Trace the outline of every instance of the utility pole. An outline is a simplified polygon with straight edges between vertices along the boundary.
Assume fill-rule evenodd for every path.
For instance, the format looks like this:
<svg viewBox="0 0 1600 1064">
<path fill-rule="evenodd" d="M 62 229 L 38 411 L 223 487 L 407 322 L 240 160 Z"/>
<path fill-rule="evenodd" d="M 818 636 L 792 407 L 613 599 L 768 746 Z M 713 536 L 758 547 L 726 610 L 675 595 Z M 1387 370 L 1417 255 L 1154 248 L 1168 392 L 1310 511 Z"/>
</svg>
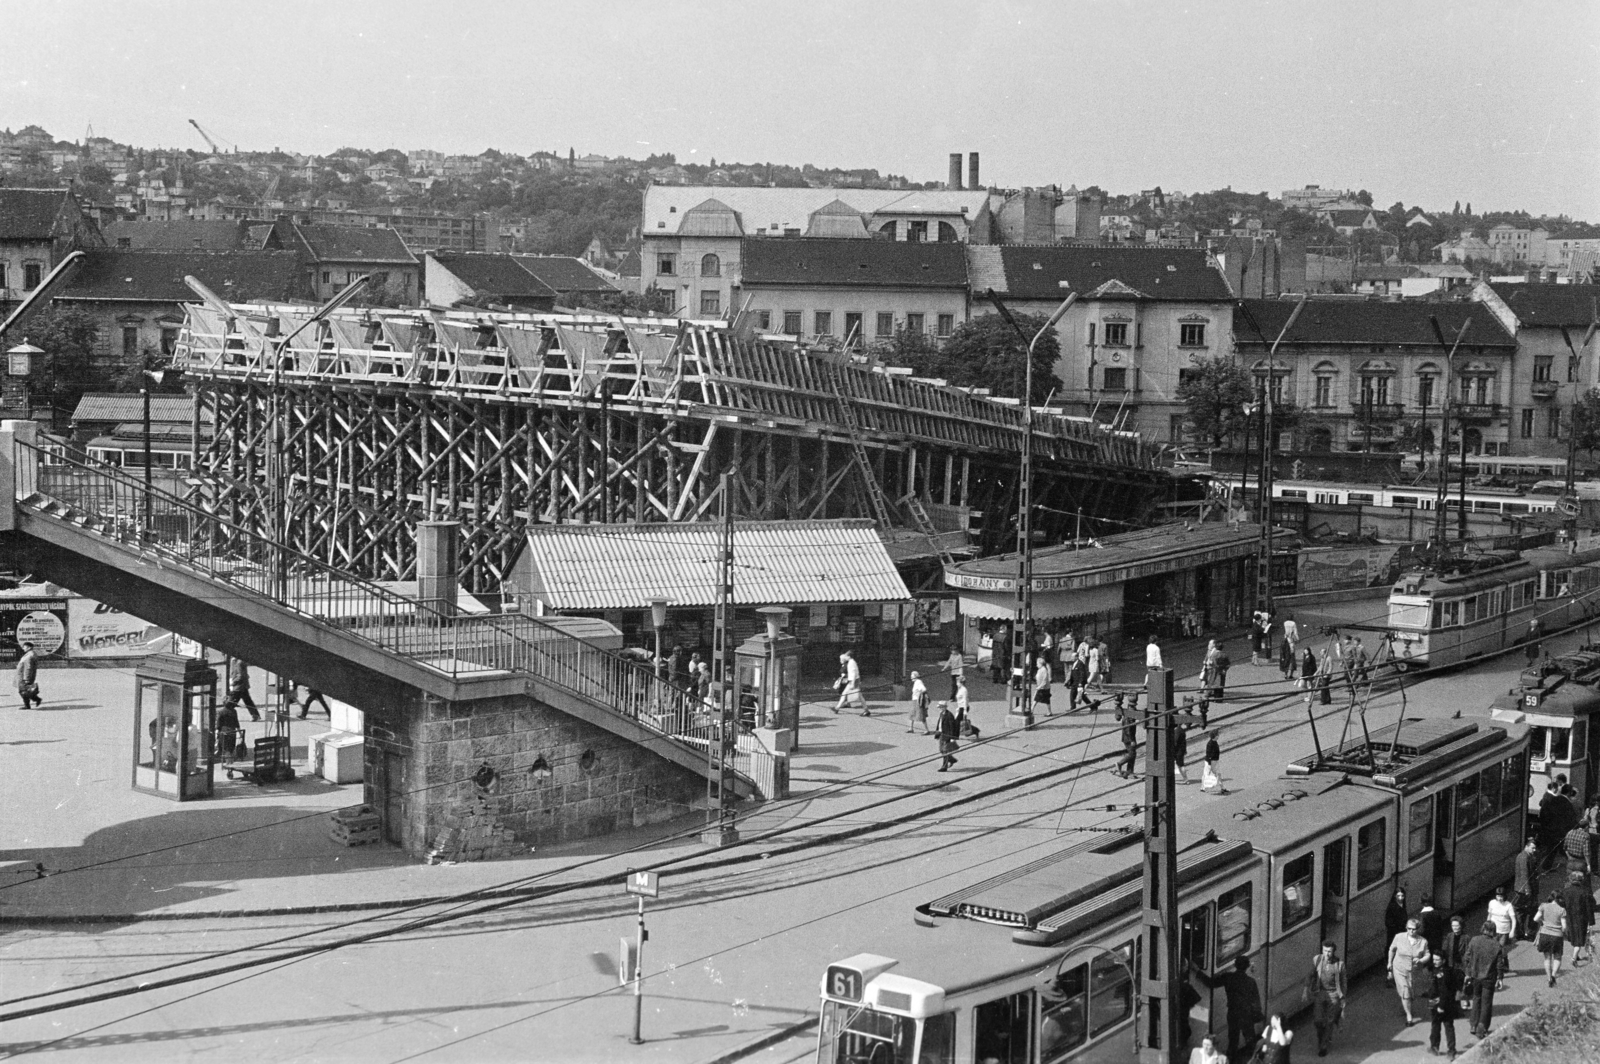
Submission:
<svg viewBox="0 0 1600 1064">
<path fill-rule="evenodd" d="M 733 703 L 733 656 L 730 647 L 733 623 L 734 520 L 732 499 L 733 481 L 732 472 L 724 472 L 720 478 L 721 530 L 719 588 L 716 610 L 713 648 L 717 683 L 717 709 L 713 731 L 708 737 L 708 795 L 707 820 L 700 841 L 719 847 L 738 842 L 734 804 L 736 720 L 737 708 Z"/>
<path fill-rule="evenodd" d="M 1453 343 L 1447 342 L 1436 316 L 1430 315 L 1430 324 L 1439 345 L 1446 353 L 1444 392 L 1440 406 L 1441 414 L 1435 536 L 1437 544 L 1436 564 L 1444 559 L 1446 545 L 1446 522 L 1445 508 L 1448 480 L 1448 468 L 1449 444 L 1448 440 L 1449 410 L 1453 401 L 1453 359 L 1470 327 L 1471 319 L 1465 319 Z M 1466 436 L 1463 418 L 1462 433 L 1462 477 L 1463 509 L 1460 519 L 1461 536 L 1465 539 L 1465 458 Z"/>
<path fill-rule="evenodd" d="M 1270 617 L 1274 611 L 1271 569 L 1273 538 L 1273 493 L 1275 438 L 1275 390 L 1278 380 L 1275 370 L 1277 350 L 1304 309 L 1310 296 L 1303 294 L 1267 352 L 1267 372 L 1263 411 L 1262 458 L 1259 486 L 1260 500 L 1260 532 L 1257 599 L 1259 608 Z"/>
<path fill-rule="evenodd" d="M 1174 1064 L 1179 1060 L 1183 972 L 1180 954 L 1177 869 L 1178 864 L 1172 750 L 1174 732 L 1174 681 L 1172 669 L 1150 669 L 1146 673 L 1145 846 L 1140 940 L 1142 984 L 1139 989 L 1145 1022 L 1141 1031 L 1140 1064 Z"/>
</svg>

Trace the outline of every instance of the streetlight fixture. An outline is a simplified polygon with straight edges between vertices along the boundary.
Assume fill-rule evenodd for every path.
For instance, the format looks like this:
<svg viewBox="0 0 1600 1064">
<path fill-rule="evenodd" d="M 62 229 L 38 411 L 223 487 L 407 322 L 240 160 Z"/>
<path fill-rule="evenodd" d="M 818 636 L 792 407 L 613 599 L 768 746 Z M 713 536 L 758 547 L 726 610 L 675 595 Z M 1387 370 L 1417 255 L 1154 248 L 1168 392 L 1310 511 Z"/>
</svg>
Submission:
<svg viewBox="0 0 1600 1064">
<path fill-rule="evenodd" d="M 672 598 L 665 596 L 656 596 L 648 599 L 651 610 L 652 624 L 654 631 L 656 670 L 659 677 L 663 671 L 663 630 L 666 624 L 668 604 L 672 602 Z"/>
</svg>

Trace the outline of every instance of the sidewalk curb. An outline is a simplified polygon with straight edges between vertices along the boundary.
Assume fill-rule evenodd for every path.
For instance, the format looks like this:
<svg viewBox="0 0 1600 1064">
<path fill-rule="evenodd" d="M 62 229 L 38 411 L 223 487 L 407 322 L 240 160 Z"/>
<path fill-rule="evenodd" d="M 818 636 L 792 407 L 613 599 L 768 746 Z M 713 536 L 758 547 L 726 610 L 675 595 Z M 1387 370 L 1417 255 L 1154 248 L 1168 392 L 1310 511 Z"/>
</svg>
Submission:
<svg viewBox="0 0 1600 1064">
<path fill-rule="evenodd" d="M 708 1064 L 731 1064 L 757 1052 L 779 1043 L 818 1025 L 820 1017 L 813 1017 L 780 1029 L 724 1053 L 705 1063 Z"/>
</svg>

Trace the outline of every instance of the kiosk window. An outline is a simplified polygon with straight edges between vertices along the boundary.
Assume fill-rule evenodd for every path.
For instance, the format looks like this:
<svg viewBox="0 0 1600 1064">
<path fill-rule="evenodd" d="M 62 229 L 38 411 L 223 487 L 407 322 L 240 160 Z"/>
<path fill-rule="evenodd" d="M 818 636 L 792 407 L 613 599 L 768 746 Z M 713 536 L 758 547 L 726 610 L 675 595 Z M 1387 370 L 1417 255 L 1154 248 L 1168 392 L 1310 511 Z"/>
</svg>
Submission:
<svg viewBox="0 0 1600 1064">
<path fill-rule="evenodd" d="M 1097 1036 L 1131 1016 L 1133 1011 L 1133 983 L 1131 970 L 1133 946 L 1129 943 L 1109 953 L 1097 955 L 1090 963 L 1090 1035 Z"/>
<path fill-rule="evenodd" d="M 1252 884 L 1245 883 L 1220 895 L 1216 903 L 1216 946 L 1214 962 L 1218 970 L 1236 957 L 1248 953 L 1251 947 L 1252 897 Z"/>
<path fill-rule="evenodd" d="M 1378 819 L 1360 828 L 1358 834 L 1357 872 L 1356 889 L 1361 890 L 1383 879 L 1386 865 L 1386 820 Z"/>
<path fill-rule="evenodd" d="M 1455 833 L 1458 837 L 1476 828 L 1479 822 L 1478 793 L 1479 777 L 1475 774 L 1462 778 L 1456 785 L 1456 828 Z"/>
<path fill-rule="evenodd" d="M 1071 1050 L 1083 1044 L 1087 1037 L 1087 965 L 1081 964 L 1062 973 L 1042 991 L 1040 1029 L 1040 1060 L 1045 1064 L 1063 1057 Z M 987 1059 L 982 1055 L 983 1041 L 980 1029 L 977 1060 Z"/>
<path fill-rule="evenodd" d="M 974 1012 L 974 1059 L 978 1061 L 993 1061 L 997 1064 L 1029 1064 L 1030 1051 L 1029 1038 L 1033 993 L 1025 991 L 977 1006 Z M 1082 976 L 1079 980 L 1079 1039 L 1082 1039 Z"/>
<path fill-rule="evenodd" d="M 1479 813 L 1480 823 L 1486 823 L 1500 815 L 1504 810 L 1501 803 L 1503 764 L 1497 763 L 1485 767 L 1480 775 L 1479 800 Z"/>
<path fill-rule="evenodd" d="M 1428 796 L 1411 803 L 1409 811 L 1409 820 L 1408 861 L 1417 861 L 1431 853 L 1433 845 L 1433 796 Z"/>
<path fill-rule="evenodd" d="M 1283 901 L 1282 930 L 1287 931 L 1310 918 L 1314 908 L 1314 873 L 1315 855 L 1312 851 L 1284 864 L 1282 873 Z"/>
</svg>

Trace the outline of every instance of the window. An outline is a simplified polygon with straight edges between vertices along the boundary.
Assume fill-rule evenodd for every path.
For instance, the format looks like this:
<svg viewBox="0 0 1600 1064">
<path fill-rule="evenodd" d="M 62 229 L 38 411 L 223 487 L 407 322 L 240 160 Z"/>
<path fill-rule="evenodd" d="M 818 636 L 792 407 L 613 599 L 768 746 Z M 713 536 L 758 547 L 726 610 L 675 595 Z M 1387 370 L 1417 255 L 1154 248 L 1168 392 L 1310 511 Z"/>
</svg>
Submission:
<svg viewBox="0 0 1600 1064">
<path fill-rule="evenodd" d="M 132 244 L 130 237 L 116 237 L 116 244 L 117 248 L 122 249 L 131 248 Z"/>
<path fill-rule="evenodd" d="M 1314 907 L 1314 890 L 1315 852 L 1309 852 L 1284 864 L 1282 875 L 1283 905 L 1281 931 L 1287 931 L 1311 918 Z"/>
<path fill-rule="evenodd" d="M 1553 359 L 1549 357 L 1539 357 L 1534 359 L 1533 380 L 1540 382 L 1547 382 L 1551 380 L 1551 374 Z"/>
<path fill-rule="evenodd" d="M 1560 437 L 1560 413 L 1558 408 L 1552 407 L 1547 412 L 1547 437 L 1554 439 Z"/>
<path fill-rule="evenodd" d="M 716 254 L 708 253 L 701 258 L 701 276 L 716 277 L 721 275 L 720 264 L 720 258 Z"/>
<path fill-rule="evenodd" d="M 384 288 L 388 285 L 390 276 L 388 272 L 384 271 L 372 273 L 369 285 L 372 290 L 379 290 Z M 354 277 L 360 275 L 352 272 L 351 281 Z"/>
<path fill-rule="evenodd" d="M 331 283 L 331 271 L 325 270 L 321 272 L 321 281 L 323 284 L 327 284 Z"/>
<path fill-rule="evenodd" d="M 916 1021 L 911 1018 L 878 1011 L 852 1003 L 832 1000 L 825 1002 L 821 1022 L 822 1037 L 834 1045 L 835 1061 L 872 1061 L 884 1064 L 911 1064 L 916 1031 Z"/>
<path fill-rule="evenodd" d="M 908 334 L 919 335 L 923 333 L 925 328 L 925 315 L 921 313 L 908 313 L 906 316 L 906 322 L 905 329 Z"/>
<path fill-rule="evenodd" d="M 954 326 L 954 314 L 939 314 L 937 317 L 937 335 L 940 337 L 948 337 L 952 335 Z"/>
<path fill-rule="evenodd" d="M 7 280 L 6 265 L 4 262 L 0 262 L 0 289 L 3 289 L 7 287 Z"/>
<path fill-rule="evenodd" d="M 1096 322 L 1088 322 L 1088 338 L 1087 342 L 1090 347 L 1095 346 L 1096 339 Z"/>
<path fill-rule="evenodd" d="M 676 256 L 672 254 L 658 254 L 657 259 L 657 272 L 661 275 L 676 275 Z"/>
<path fill-rule="evenodd" d="M 1127 324 L 1118 322 L 1105 322 L 1104 327 L 1105 346 L 1115 346 L 1124 347 L 1128 346 L 1127 335 Z"/>
<path fill-rule="evenodd" d="M 832 335 L 832 314 L 828 311 L 817 311 L 814 315 L 814 333 L 819 336 Z"/>
<path fill-rule="evenodd" d="M 721 313 L 720 302 L 720 291 L 702 291 L 700 297 L 700 314 L 707 316 L 713 316 Z"/>
<path fill-rule="evenodd" d="M 1501 806 L 1504 811 L 1513 811 L 1525 800 L 1524 763 L 1522 755 L 1516 755 L 1503 762 L 1503 773 L 1501 781 Z"/>
<path fill-rule="evenodd" d="M 770 332 L 771 328 L 771 310 L 755 311 L 755 319 L 758 330 L 762 332 Z"/>
<path fill-rule="evenodd" d="M 1411 803 L 1409 813 L 1408 861 L 1418 861 L 1433 851 L 1433 816 L 1434 800 L 1432 796 L 1428 796 Z"/>
<path fill-rule="evenodd" d="M 917 220 L 908 222 L 908 231 L 907 238 L 908 242 L 927 242 L 928 236 L 928 222 L 924 220 Z"/>
<path fill-rule="evenodd" d="M 890 312 L 879 312 L 876 316 L 876 337 L 892 337 L 894 330 L 894 315 Z"/>
<path fill-rule="evenodd" d="M 802 312 L 795 310 L 785 310 L 783 317 L 783 333 L 791 335 L 800 335 L 802 331 Z"/>
<path fill-rule="evenodd" d="M 937 238 L 939 242 L 957 242 L 959 238 L 957 231 L 954 226 L 947 222 L 939 221 L 937 229 Z"/>
<path fill-rule="evenodd" d="M 880 226 L 878 232 L 886 235 L 891 240 L 898 240 L 898 222 L 891 220 Z"/>
<path fill-rule="evenodd" d="M 1383 879 L 1386 866 L 1386 820 L 1379 819 L 1359 828 L 1357 842 L 1357 868 L 1356 889 L 1361 890 Z"/>
<path fill-rule="evenodd" d="M 1087 1008 L 1088 1000 L 1088 965 L 1081 964 L 1059 974 L 1041 993 L 1040 1042 L 1040 1061 L 1046 1064 L 1061 1058 L 1086 1040 L 1088 1032 Z M 991 1006 L 980 1006 L 978 1023 L 982 1023 L 982 1012 Z M 975 1056 L 976 1061 L 986 1059 L 980 1050 Z M 982 1045 L 981 1035 L 977 1044 Z"/>
<path fill-rule="evenodd" d="M 31 290 L 36 288 L 40 285 L 42 278 L 42 264 L 33 262 L 24 263 L 24 282 L 23 286 L 24 290 Z"/>
<path fill-rule="evenodd" d="M 923 1021 L 923 1033 L 918 1064 L 954 1064 L 955 1054 L 955 1033 L 956 1017 L 954 1011 L 929 1017 Z"/>
<path fill-rule="evenodd" d="M 1389 403 L 1389 377 L 1385 375 L 1365 375 L 1360 378 L 1361 402 L 1363 406 L 1382 405 Z"/>
<path fill-rule="evenodd" d="M 1534 431 L 1535 410 L 1530 408 L 1521 411 L 1520 418 L 1520 436 L 1524 439 L 1529 439 L 1533 437 Z"/>
<path fill-rule="evenodd" d="M 1097 1036 L 1129 1018 L 1133 1013 L 1132 943 L 1128 943 L 1111 952 L 1098 954 L 1091 961 L 1089 967 L 1089 1032 L 1091 1036 Z"/>
<path fill-rule="evenodd" d="M 122 355 L 128 359 L 137 359 L 139 346 L 139 331 L 137 326 L 125 324 L 122 328 Z"/>
<path fill-rule="evenodd" d="M 844 317 L 844 336 L 847 342 L 858 344 L 863 341 L 863 327 L 862 314 L 858 312 L 847 312 Z"/>
<path fill-rule="evenodd" d="M 1479 822 L 1485 824 L 1499 816 L 1503 810 L 1501 803 L 1503 764 L 1498 763 L 1485 767 L 1480 775 L 1479 798 Z"/>
<path fill-rule="evenodd" d="M 1475 774 L 1460 780 L 1456 786 L 1456 832 L 1458 836 L 1476 828 L 1479 822 L 1478 790 L 1479 776 Z"/>
<path fill-rule="evenodd" d="M 1332 377 L 1320 375 L 1315 378 L 1313 406 L 1324 408 L 1333 406 L 1331 395 L 1332 391 Z"/>
<path fill-rule="evenodd" d="M 160 351 L 163 356 L 170 356 L 174 353 L 179 333 L 179 328 L 171 326 L 162 326 L 160 334 Z"/>
<path fill-rule="evenodd" d="M 1185 965 L 1190 965 L 1210 972 L 1209 953 L 1211 942 L 1211 906 L 1207 904 L 1182 915 L 1180 921 L 1179 944 L 1180 961 Z"/>
<path fill-rule="evenodd" d="M 1200 347 L 1205 346 L 1205 323 L 1196 322 L 1190 323 L 1180 323 L 1180 338 L 1179 345 L 1185 347 Z"/>
<path fill-rule="evenodd" d="M 993 1061 L 997 1064 L 1030 1064 L 1029 1030 L 1032 1019 L 1032 992 L 1025 991 L 977 1006 L 974 1010 L 974 1060 Z M 1084 997 L 1084 978 L 1081 974 L 1076 982 L 1076 994 L 1080 1003 Z M 1085 968 L 1081 966 L 1073 971 L 1084 974 Z M 1077 1008 L 1081 1018 L 1082 1004 Z"/>
<path fill-rule="evenodd" d="M 1220 895 L 1216 903 L 1216 941 L 1213 962 L 1215 969 L 1220 970 L 1238 956 L 1246 954 L 1251 950 L 1253 901 L 1251 883 L 1244 883 Z"/>
<path fill-rule="evenodd" d="M 1418 379 L 1417 398 L 1419 406 L 1425 408 L 1433 403 L 1434 389 L 1434 377 L 1430 375 L 1423 375 Z"/>
<path fill-rule="evenodd" d="M 1119 391 L 1126 390 L 1127 384 L 1127 370 L 1123 368 L 1106 368 L 1104 372 L 1104 387 L 1108 390 L 1114 390 Z"/>
</svg>

